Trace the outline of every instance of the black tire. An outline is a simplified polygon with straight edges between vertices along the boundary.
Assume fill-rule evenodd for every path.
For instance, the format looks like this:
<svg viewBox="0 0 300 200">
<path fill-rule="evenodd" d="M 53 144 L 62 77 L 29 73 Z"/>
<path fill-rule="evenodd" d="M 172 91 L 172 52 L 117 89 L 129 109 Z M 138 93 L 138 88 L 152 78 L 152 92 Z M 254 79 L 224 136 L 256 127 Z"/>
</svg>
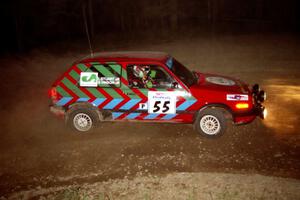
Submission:
<svg viewBox="0 0 300 200">
<path fill-rule="evenodd" d="M 199 112 L 196 119 L 194 123 L 194 127 L 197 132 L 201 135 L 210 138 L 214 138 L 222 136 L 226 131 L 227 125 L 226 119 L 224 114 L 221 109 L 208 108 L 204 110 Z"/>
<path fill-rule="evenodd" d="M 75 131 L 80 133 L 84 133 L 91 132 L 98 124 L 100 120 L 99 121 L 99 117 L 96 111 L 92 109 L 88 108 L 76 108 L 78 109 L 73 109 L 68 111 L 67 115 L 67 119 L 66 122 L 68 127 Z"/>
</svg>

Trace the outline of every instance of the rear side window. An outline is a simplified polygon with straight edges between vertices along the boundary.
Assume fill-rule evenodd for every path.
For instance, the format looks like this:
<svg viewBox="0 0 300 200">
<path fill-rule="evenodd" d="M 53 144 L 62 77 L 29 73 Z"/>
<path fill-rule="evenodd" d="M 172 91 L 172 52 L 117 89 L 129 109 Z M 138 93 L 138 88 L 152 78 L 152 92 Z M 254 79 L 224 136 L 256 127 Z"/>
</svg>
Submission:
<svg viewBox="0 0 300 200">
<path fill-rule="evenodd" d="M 121 86 L 121 82 L 120 80 L 122 67 L 120 65 L 116 64 L 94 64 L 90 67 L 90 71 L 98 73 L 98 86 L 101 87 L 119 87 Z"/>
</svg>

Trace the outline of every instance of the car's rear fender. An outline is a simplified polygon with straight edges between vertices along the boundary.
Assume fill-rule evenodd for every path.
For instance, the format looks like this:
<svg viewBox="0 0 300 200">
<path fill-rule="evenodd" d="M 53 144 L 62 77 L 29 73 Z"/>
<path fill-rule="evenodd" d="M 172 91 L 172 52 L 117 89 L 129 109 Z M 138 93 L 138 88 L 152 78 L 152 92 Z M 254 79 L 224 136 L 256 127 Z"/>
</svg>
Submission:
<svg viewBox="0 0 300 200">
<path fill-rule="evenodd" d="M 65 115 L 65 118 L 67 122 L 68 114 L 71 112 L 77 109 L 82 109 L 82 108 L 95 111 L 96 112 L 98 116 L 100 121 L 104 120 L 103 119 L 103 116 L 101 112 L 98 108 L 99 107 L 94 106 L 92 103 L 88 102 L 77 102 L 68 106 L 67 111 Z"/>
</svg>

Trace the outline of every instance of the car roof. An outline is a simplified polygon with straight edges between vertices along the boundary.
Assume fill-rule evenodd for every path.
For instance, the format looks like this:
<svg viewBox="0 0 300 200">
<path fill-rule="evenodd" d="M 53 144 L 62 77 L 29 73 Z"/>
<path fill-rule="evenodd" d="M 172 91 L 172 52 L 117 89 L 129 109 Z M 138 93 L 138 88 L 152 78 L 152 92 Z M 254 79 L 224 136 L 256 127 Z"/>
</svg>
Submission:
<svg viewBox="0 0 300 200">
<path fill-rule="evenodd" d="M 118 52 L 102 52 L 94 53 L 92 56 L 90 55 L 76 61 L 74 64 L 92 62 L 117 62 L 144 61 L 153 61 L 164 62 L 169 56 L 168 54 L 163 52 L 145 51 L 122 51 Z"/>
</svg>

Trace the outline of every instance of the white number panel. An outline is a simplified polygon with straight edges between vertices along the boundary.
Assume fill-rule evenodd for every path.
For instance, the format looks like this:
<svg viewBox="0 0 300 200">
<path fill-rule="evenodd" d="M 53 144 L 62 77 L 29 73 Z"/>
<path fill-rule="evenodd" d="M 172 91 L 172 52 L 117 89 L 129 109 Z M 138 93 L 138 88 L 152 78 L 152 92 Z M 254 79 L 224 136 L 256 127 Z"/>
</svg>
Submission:
<svg viewBox="0 0 300 200">
<path fill-rule="evenodd" d="M 175 114 L 176 112 L 176 96 L 174 92 L 170 91 L 162 91 L 164 92 L 156 91 L 149 91 L 148 94 L 148 111 L 149 113 L 166 114 Z"/>
</svg>

